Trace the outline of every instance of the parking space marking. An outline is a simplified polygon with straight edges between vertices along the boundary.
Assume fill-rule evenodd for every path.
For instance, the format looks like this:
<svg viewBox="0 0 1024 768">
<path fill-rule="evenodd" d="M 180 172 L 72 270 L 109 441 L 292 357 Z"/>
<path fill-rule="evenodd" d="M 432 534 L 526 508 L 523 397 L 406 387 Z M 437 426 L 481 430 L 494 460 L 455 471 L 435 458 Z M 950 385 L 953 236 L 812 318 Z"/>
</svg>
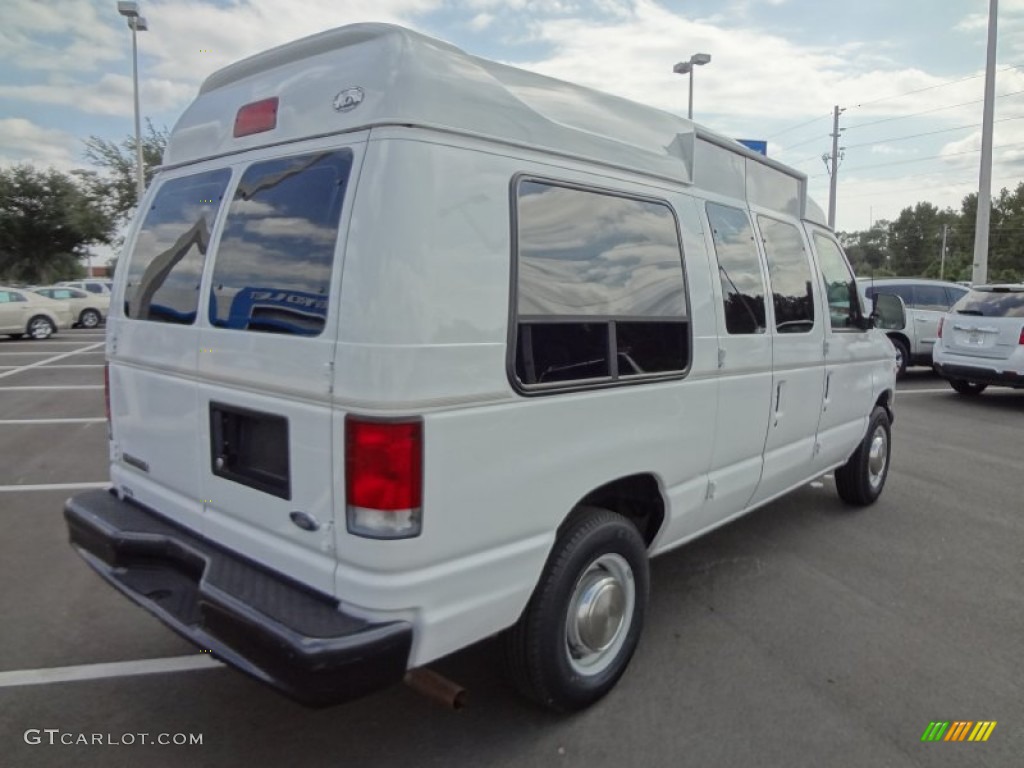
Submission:
<svg viewBox="0 0 1024 768">
<path fill-rule="evenodd" d="M 107 678 L 222 668 L 224 664 L 208 655 L 196 655 L 121 662 L 100 663 L 74 666 L 0 672 L 0 688 L 71 682 Z"/>
<path fill-rule="evenodd" d="M 98 423 L 107 421 L 105 417 L 70 417 L 68 418 L 52 418 L 30 419 L 4 419 L 0 420 L 0 425 L 23 425 L 46 424 L 63 424 L 86 423 Z"/>
<path fill-rule="evenodd" d="M 954 390 L 947 388 L 914 389 L 897 390 L 897 396 L 908 394 L 929 393 L 929 394 L 944 393 L 954 394 Z"/>
<path fill-rule="evenodd" d="M 78 369 L 103 368 L 105 364 L 50 364 L 42 367 L 47 370 L 58 369 Z M 8 366 L 0 365 L 0 370 L 5 370 L 24 367 L 22 366 Z"/>
<path fill-rule="evenodd" d="M 40 361 L 28 364 L 19 368 L 0 373 L 0 379 L 31 369 L 51 363 L 104 346 L 104 342 L 98 342 L 78 350 L 75 350 Z M 1 354 L 23 354 L 21 353 L 0 353 Z"/>
<path fill-rule="evenodd" d="M 75 341 L 56 341 L 28 342 L 23 341 L 18 343 L 19 348 L 29 346 L 34 344 L 46 347 L 58 345 L 73 345 L 86 343 L 88 341 L 92 338 L 101 338 L 99 337 L 88 337 L 90 338 L 85 338 Z"/>
<path fill-rule="evenodd" d="M 108 481 L 100 482 L 63 483 L 57 484 L 26 484 L 6 485 L 0 486 L 0 493 L 7 492 L 44 491 L 107 488 L 112 484 Z"/>
<path fill-rule="evenodd" d="M 0 392 L 9 391 L 65 390 L 91 390 L 104 389 L 104 385 L 29 385 L 25 386 L 0 386 Z"/>
</svg>

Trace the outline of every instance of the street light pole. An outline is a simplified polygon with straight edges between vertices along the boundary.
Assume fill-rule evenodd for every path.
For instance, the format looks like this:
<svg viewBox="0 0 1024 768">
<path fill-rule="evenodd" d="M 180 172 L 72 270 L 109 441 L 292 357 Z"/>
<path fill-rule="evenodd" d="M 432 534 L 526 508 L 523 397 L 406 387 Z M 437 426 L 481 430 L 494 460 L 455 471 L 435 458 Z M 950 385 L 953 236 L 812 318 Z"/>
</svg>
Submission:
<svg viewBox="0 0 1024 768">
<path fill-rule="evenodd" d="M 982 141 L 978 197 L 977 202 L 972 283 L 976 285 L 986 283 L 988 279 L 988 261 L 991 195 L 994 107 L 995 73 L 997 38 L 997 24 L 998 0 L 990 0 L 988 28 L 986 71 L 983 112 Z"/>
<path fill-rule="evenodd" d="M 128 25 L 132 32 L 133 60 L 134 121 L 135 129 L 137 176 L 137 205 L 141 205 L 145 190 L 143 155 L 141 135 L 139 94 L 138 65 L 137 32 L 148 30 L 147 21 L 139 15 L 138 3 L 131 0 L 125 1 L 118 1 L 118 11 L 121 15 L 126 17 Z"/>
<path fill-rule="evenodd" d="M 673 72 L 677 74 L 689 74 L 688 119 L 692 120 L 693 116 L 693 79 L 695 66 L 705 65 L 711 61 L 711 55 L 703 53 L 699 53 L 691 56 L 689 60 L 685 62 L 680 62 L 673 66 Z"/>
</svg>

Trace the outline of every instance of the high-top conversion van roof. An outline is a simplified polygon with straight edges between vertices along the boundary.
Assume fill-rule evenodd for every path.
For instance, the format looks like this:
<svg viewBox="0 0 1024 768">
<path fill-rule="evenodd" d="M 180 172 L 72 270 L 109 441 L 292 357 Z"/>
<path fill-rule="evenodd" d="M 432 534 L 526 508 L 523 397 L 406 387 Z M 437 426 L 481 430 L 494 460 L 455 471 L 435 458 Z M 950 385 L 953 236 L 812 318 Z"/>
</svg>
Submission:
<svg viewBox="0 0 1024 768">
<path fill-rule="evenodd" d="M 895 376 L 893 346 L 864 312 L 846 257 L 807 194 L 805 176 L 688 121 L 643 105 L 468 55 L 450 45 L 392 25 L 359 24 L 317 35 L 244 60 L 210 76 L 171 133 L 162 168 L 143 200 L 118 264 L 107 329 L 111 488 L 70 498 L 65 510 L 73 545 L 105 580 L 205 650 L 306 704 L 329 705 L 400 681 L 441 656 L 498 633 L 512 679 L 528 697 L 557 710 L 581 709 L 607 693 L 626 669 L 642 632 L 649 588 L 649 560 L 833 470 L 838 494 L 853 506 L 874 503 L 888 476 Z M 880 295 L 875 313 L 902 324 L 900 299 Z"/>
</svg>

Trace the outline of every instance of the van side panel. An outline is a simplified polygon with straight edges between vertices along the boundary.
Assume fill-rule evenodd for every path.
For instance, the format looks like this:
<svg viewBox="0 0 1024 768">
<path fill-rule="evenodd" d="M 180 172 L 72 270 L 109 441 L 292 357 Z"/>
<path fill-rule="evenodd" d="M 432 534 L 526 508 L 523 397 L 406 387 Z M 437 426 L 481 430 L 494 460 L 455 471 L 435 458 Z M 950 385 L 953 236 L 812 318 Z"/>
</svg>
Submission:
<svg viewBox="0 0 1024 768">
<path fill-rule="evenodd" d="M 703 504 L 716 406 L 714 319 L 709 310 L 711 287 L 701 234 L 693 228 L 692 203 L 679 194 L 587 173 L 580 164 L 551 165 L 543 156 L 512 157 L 486 143 L 450 146 L 448 137 L 397 131 L 371 136 L 346 253 L 335 392 L 335 452 L 341 451 L 343 411 L 424 416 L 424 530 L 417 539 L 377 541 L 352 536 L 339 524 L 337 590 L 350 608 L 367 607 L 412 619 L 418 626 L 410 664 L 424 663 L 510 625 L 517 619 L 534 588 L 560 522 L 583 496 L 614 478 L 645 471 L 656 476 L 668 504 L 668 527 Z M 532 397 L 515 394 L 507 377 L 505 356 L 509 322 L 512 180 L 521 173 L 666 199 L 678 210 L 689 205 L 691 213 L 680 217 L 687 264 L 693 351 L 690 374 L 680 380 Z M 342 498 L 335 519 L 345 519 Z"/>
</svg>

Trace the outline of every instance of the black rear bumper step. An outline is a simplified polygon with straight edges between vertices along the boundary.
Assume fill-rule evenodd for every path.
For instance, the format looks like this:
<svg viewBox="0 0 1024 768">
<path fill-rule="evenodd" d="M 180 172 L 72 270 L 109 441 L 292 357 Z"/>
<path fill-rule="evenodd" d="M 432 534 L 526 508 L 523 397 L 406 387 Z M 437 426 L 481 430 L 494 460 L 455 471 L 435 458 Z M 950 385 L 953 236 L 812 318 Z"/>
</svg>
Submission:
<svg viewBox="0 0 1024 768">
<path fill-rule="evenodd" d="M 106 581 L 202 649 L 309 706 L 325 706 L 356 698 L 401 681 L 406 671 L 412 639 L 412 626 L 407 622 L 372 623 L 340 611 L 337 599 L 314 591 L 172 523 L 150 509 L 102 490 L 80 494 L 67 501 L 65 511 L 72 546 Z"/>
</svg>

